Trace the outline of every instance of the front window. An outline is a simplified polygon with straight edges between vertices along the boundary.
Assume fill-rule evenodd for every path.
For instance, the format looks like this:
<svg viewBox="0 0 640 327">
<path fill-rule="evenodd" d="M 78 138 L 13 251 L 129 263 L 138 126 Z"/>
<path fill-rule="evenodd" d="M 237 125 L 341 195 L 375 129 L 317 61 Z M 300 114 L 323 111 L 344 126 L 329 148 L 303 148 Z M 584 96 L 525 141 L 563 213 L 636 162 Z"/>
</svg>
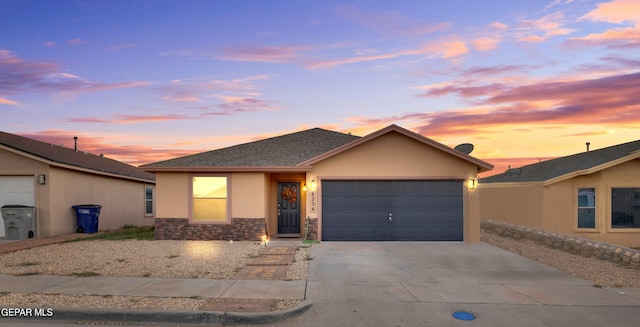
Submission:
<svg viewBox="0 0 640 327">
<path fill-rule="evenodd" d="M 596 207 L 595 194 L 595 188 L 578 188 L 578 228 L 595 228 L 595 211 Z"/>
<path fill-rule="evenodd" d="M 192 179 L 193 215 L 193 220 L 198 221 L 226 221 L 228 213 L 227 199 L 228 197 L 228 181 L 227 177 L 199 176 Z"/>
<path fill-rule="evenodd" d="M 149 216 L 154 214 L 153 207 L 154 207 L 153 202 L 153 186 L 149 185 L 145 185 L 145 215 Z"/>
<path fill-rule="evenodd" d="M 612 228 L 640 228 L 640 188 L 612 188 L 611 195 L 611 222 Z"/>
</svg>

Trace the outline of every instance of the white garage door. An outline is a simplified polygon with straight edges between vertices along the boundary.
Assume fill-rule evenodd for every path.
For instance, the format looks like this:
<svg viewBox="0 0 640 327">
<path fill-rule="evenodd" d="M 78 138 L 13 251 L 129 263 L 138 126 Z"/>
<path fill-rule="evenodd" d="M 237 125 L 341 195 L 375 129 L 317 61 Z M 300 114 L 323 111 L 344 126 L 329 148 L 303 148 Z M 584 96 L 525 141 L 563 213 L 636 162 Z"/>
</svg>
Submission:
<svg viewBox="0 0 640 327">
<path fill-rule="evenodd" d="M 0 207 L 7 205 L 18 205 L 35 206 L 34 176 L 0 176 Z M 5 237 L 4 219 L 0 219 L 0 237 Z"/>
</svg>

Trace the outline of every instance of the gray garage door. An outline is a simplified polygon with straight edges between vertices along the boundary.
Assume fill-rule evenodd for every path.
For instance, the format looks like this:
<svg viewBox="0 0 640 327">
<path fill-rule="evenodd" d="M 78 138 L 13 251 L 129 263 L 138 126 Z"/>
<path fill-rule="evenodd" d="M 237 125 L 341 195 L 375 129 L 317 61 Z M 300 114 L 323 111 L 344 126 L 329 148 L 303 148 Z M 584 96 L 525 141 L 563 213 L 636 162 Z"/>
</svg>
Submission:
<svg viewBox="0 0 640 327">
<path fill-rule="evenodd" d="M 463 181 L 438 181 L 410 180 L 392 181 L 361 180 L 357 181 L 322 181 L 322 239 L 328 241 L 463 241 Z"/>
</svg>

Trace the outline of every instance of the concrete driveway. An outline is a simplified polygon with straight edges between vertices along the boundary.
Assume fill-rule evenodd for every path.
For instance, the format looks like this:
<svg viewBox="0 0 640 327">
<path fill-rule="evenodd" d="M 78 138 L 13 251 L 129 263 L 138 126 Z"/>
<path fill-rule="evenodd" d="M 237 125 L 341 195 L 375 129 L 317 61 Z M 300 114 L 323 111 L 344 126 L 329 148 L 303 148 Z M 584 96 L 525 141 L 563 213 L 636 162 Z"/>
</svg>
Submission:
<svg viewBox="0 0 640 327">
<path fill-rule="evenodd" d="M 281 323 L 281 326 L 541 326 L 579 325 L 584 326 L 637 326 L 640 319 L 640 289 L 600 289 L 588 282 L 487 244 L 411 242 L 323 242 L 312 247 L 310 268 L 305 298 L 315 301 L 312 309 L 303 315 Z M 460 310 L 473 313 L 476 317 L 473 321 L 456 320 L 451 314 Z"/>
</svg>

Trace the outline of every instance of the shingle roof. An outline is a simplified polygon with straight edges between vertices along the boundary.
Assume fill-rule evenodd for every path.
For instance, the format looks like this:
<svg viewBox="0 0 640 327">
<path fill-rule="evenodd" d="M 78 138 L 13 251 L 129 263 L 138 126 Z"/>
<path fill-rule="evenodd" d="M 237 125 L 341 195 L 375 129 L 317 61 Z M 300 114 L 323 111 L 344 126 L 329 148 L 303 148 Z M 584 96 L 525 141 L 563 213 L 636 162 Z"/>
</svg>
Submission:
<svg viewBox="0 0 640 327">
<path fill-rule="evenodd" d="M 124 177 L 144 180 L 149 181 L 155 181 L 155 175 L 119 161 L 80 151 L 55 145 L 24 137 L 0 131 L 0 145 L 37 157 L 54 164 L 66 165 L 91 170 L 100 173 L 105 173 L 119 175 Z"/>
<path fill-rule="evenodd" d="M 144 165 L 140 168 L 151 170 L 155 168 L 174 167 L 278 167 L 293 166 L 355 140 L 360 137 L 317 128 L 302 131 L 252 142 L 215 150 Z"/>
<path fill-rule="evenodd" d="M 542 182 L 547 181 L 577 172 L 584 171 L 627 157 L 640 157 L 640 140 L 613 146 L 549 160 L 509 170 L 504 173 L 480 179 L 480 183 L 526 182 Z"/>
</svg>

